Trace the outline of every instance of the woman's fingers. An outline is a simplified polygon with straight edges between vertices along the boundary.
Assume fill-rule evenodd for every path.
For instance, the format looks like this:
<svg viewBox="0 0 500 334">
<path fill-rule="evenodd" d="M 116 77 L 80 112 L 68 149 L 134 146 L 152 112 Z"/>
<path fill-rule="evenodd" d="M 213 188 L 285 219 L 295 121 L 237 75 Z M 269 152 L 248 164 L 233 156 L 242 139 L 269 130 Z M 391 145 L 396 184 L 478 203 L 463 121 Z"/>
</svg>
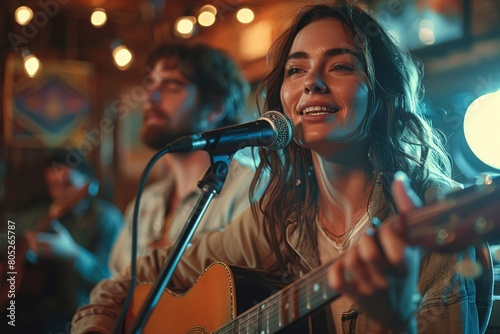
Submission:
<svg viewBox="0 0 500 334">
<path fill-rule="evenodd" d="M 393 182 L 392 183 L 392 193 L 397 205 L 400 212 L 402 213 L 406 213 L 416 208 L 422 206 L 422 202 L 421 200 L 412 188 L 410 180 L 406 174 L 401 171 L 395 173 Z"/>
</svg>

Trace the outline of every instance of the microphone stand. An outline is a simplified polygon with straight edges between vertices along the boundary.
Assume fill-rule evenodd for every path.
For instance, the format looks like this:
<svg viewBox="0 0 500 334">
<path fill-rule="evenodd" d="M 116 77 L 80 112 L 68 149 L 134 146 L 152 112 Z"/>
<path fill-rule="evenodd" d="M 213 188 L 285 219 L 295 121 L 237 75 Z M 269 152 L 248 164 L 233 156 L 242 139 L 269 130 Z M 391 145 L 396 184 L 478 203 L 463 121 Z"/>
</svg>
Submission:
<svg viewBox="0 0 500 334">
<path fill-rule="evenodd" d="M 140 334 L 142 329 L 147 322 L 152 312 L 156 306 L 163 292 L 170 281 L 177 266 L 204 214 L 214 196 L 219 194 L 225 181 L 228 171 L 228 167 L 233 155 L 214 155 L 210 154 L 211 164 L 202 180 L 198 182 L 198 186 L 202 191 L 197 203 L 193 209 L 189 218 L 181 233 L 173 247 L 157 280 L 140 311 L 132 327 L 131 334 Z"/>
</svg>

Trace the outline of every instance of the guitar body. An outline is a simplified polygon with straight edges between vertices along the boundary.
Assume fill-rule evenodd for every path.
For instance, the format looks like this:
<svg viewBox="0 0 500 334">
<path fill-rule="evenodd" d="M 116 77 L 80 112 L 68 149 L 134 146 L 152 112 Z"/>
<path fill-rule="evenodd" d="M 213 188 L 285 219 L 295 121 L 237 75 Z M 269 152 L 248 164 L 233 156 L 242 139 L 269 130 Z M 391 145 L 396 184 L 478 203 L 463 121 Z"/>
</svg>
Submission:
<svg viewBox="0 0 500 334">
<path fill-rule="evenodd" d="M 234 281 L 231 270 L 225 264 L 218 262 L 209 266 L 190 289 L 182 294 L 177 294 L 169 290 L 165 291 L 151 315 L 143 331 L 144 334 L 155 333 L 183 334 L 188 333 L 192 334 L 211 333 L 236 317 L 235 288 Z M 135 288 L 134 297 L 127 315 L 125 328 L 130 329 L 135 319 L 139 313 L 152 288 L 151 284 L 140 284 Z"/>
<path fill-rule="evenodd" d="M 164 292 L 146 324 L 143 333 L 202 334 L 215 332 L 235 319 L 236 314 L 240 315 L 259 304 L 259 303 L 291 283 L 292 279 L 256 270 L 237 267 L 228 267 L 225 263 L 217 262 L 206 268 L 204 272 L 187 292 L 180 294 L 168 290 Z M 312 333 L 319 334 L 329 334 L 328 328 L 329 318 L 324 308 L 319 308 L 308 317 L 304 317 L 283 328 L 279 332 L 285 334 L 308 334 L 312 328 Z M 148 297 L 153 285 L 148 283 L 138 284 L 135 290 L 131 305 L 127 314 L 125 328 L 130 330 L 145 301 Z M 242 320 L 229 329 L 220 330 L 224 333 L 254 332 L 255 320 Z M 309 321 L 311 317 L 313 321 Z"/>
</svg>

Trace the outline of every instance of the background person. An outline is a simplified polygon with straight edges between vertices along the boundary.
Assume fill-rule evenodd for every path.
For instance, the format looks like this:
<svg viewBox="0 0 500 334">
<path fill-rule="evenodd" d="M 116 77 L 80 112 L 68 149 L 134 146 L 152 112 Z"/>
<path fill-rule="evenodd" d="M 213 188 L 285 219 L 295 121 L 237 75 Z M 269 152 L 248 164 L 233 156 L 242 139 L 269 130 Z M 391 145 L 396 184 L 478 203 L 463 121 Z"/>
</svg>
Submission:
<svg viewBox="0 0 500 334">
<path fill-rule="evenodd" d="M 96 283 L 110 275 L 107 264 L 112 244 L 123 225 L 123 215 L 113 204 L 95 197 L 98 185 L 91 167 L 77 151 L 57 150 L 49 159 L 44 168 L 44 179 L 52 202 L 50 206 L 38 207 L 13 215 L 12 220 L 16 223 L 17 251 L 21 252 L 23 240 L 29 249 L 23 254 L 18 254 L 22 261 L 18 261 L 18 277 L 21 281 L 20 289 L 16 292 L 16 326 L 8 329 L 21 333 L 33 332 L 42 333 L 57 333 L 69 330 L 72 316 L 77 308 L 87 303 L 90 291 Z M 55 219 L 50 220 L 46 230 L 37 231 L 41 221 L 48 218 L 48 210 L 56 210 Z M 20 236 L 24 233 L 24 240 Z"/>
</svg>

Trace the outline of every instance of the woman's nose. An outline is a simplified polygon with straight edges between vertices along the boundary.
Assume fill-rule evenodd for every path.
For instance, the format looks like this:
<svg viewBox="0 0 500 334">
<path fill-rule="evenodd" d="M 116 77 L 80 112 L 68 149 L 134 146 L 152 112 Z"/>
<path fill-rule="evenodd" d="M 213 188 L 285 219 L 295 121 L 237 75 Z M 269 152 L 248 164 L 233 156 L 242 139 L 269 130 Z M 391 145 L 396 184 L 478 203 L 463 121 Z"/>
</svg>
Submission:
<svg viewBox="0 0 500 334">
<path fill-rule="evenodd" d="M 321 75 L 315 72 L 316 73 L 312 73 L 308 74 L 304 82 L 304 91 L 306 94 L 313 93 L 322 93 L 326 92 L 327 88 L 327 87 L 322 78 Z"/>
</svg>

